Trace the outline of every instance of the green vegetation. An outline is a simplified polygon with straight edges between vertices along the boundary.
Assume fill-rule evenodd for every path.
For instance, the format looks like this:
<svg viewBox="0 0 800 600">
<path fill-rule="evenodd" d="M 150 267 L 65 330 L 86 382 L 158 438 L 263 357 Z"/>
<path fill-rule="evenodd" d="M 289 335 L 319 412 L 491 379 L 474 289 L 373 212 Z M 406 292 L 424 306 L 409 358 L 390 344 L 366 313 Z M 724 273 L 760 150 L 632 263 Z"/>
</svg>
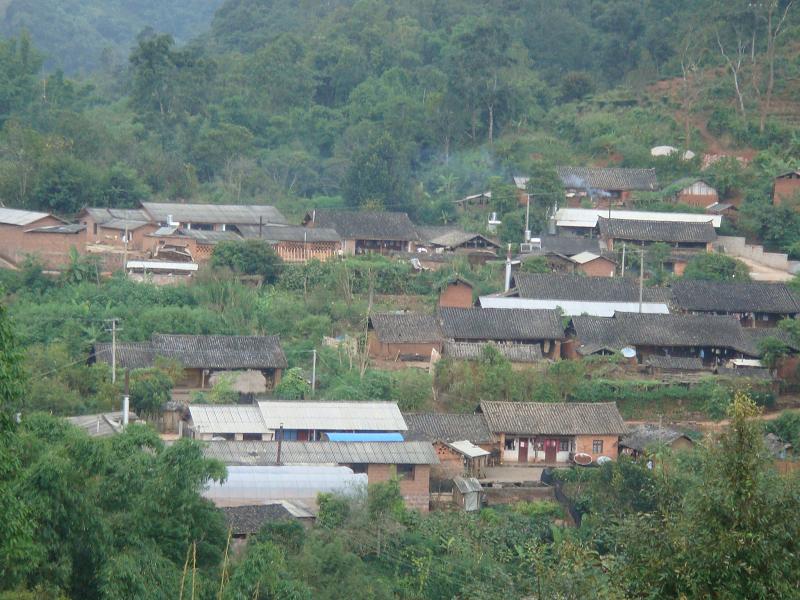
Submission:
<svg viewBox="0 0 800 600">
<path fill-rule="evenodd" d="M 686 267 L 683 276 L 688 279 L 716 281 L 750 281 L 749 272 L 747 266 L 737 259 L 719 253 L 704 253 L 691 258 Z"/>
</svg>

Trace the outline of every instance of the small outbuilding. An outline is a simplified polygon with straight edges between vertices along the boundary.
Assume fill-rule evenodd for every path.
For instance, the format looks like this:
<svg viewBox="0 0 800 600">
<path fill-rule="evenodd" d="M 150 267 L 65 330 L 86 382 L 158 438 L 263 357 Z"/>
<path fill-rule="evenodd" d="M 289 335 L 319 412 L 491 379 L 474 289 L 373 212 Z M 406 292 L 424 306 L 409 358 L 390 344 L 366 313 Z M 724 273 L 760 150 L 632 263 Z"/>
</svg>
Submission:
<svg viewBox="0 0 800 600">
<path fill-rule="evenodd" d="M 645 455 L 656 446 L 663 445 L 675 451 L 691 450 L 695 442 L 683 432 L 670 428 L 646 424 L 631 429 L 628 434 L 622 437 L 619 443 L 620 453 L 636 457 Z"/>
<path fill-rule="evenodd" d="M 453 480 L 453 502 L 467 512 L 479 511 L 484 501 L 484 494 L 483 489 L 479 481 L 473 477 L 465 478 L 456 476 Z"/>
</svg>

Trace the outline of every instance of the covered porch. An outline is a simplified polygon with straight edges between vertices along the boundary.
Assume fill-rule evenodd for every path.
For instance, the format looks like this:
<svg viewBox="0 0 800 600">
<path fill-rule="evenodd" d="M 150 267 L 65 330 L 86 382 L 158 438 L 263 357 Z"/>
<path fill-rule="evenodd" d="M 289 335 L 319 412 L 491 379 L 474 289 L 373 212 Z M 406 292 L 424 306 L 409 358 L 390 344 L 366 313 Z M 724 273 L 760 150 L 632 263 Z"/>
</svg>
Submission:
<svg viewBox="0 0 800 600">
<path fill-rule="evenodd" d="M 533 435 L 501 434 L 501 462 L 505 464 L 512 463 L 522 464 L 527 463 L 533 463 L 546 465 L 569 464 L 576 448 L 575 436 L 543 435 Z"/>
</svg>

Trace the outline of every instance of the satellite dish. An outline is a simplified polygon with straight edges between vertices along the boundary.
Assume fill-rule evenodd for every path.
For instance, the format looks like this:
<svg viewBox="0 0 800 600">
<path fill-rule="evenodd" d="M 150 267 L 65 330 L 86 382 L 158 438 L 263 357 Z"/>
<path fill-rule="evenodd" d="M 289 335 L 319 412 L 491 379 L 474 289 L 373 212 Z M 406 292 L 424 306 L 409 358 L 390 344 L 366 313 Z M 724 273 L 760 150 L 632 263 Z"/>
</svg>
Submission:
<svg viewBox="0 0 800 600">
<path fill-rule="evenodd" d="M 626 347 L 622 348 L 621 353 L 625 358 L 633 358 L 636 356 L 636 352 L 635 348 L 631 347 Z"/>
</svg>

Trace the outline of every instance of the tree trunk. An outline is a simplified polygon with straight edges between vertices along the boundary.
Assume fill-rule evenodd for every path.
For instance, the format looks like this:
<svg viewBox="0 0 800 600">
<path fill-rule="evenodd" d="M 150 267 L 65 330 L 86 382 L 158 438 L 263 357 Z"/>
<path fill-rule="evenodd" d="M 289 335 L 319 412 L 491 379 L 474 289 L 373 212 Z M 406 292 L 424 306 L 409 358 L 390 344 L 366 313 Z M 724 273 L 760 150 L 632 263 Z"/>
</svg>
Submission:
<svg viewBox="0 0 800 600">
<path fill-rule="evenodd" d="M 494 118 L 493 103 L 489 103 L 487 109 L 488 107 L 488 140 L 490 145 L 493 145 L 493 138 Z"/>
</svg>

